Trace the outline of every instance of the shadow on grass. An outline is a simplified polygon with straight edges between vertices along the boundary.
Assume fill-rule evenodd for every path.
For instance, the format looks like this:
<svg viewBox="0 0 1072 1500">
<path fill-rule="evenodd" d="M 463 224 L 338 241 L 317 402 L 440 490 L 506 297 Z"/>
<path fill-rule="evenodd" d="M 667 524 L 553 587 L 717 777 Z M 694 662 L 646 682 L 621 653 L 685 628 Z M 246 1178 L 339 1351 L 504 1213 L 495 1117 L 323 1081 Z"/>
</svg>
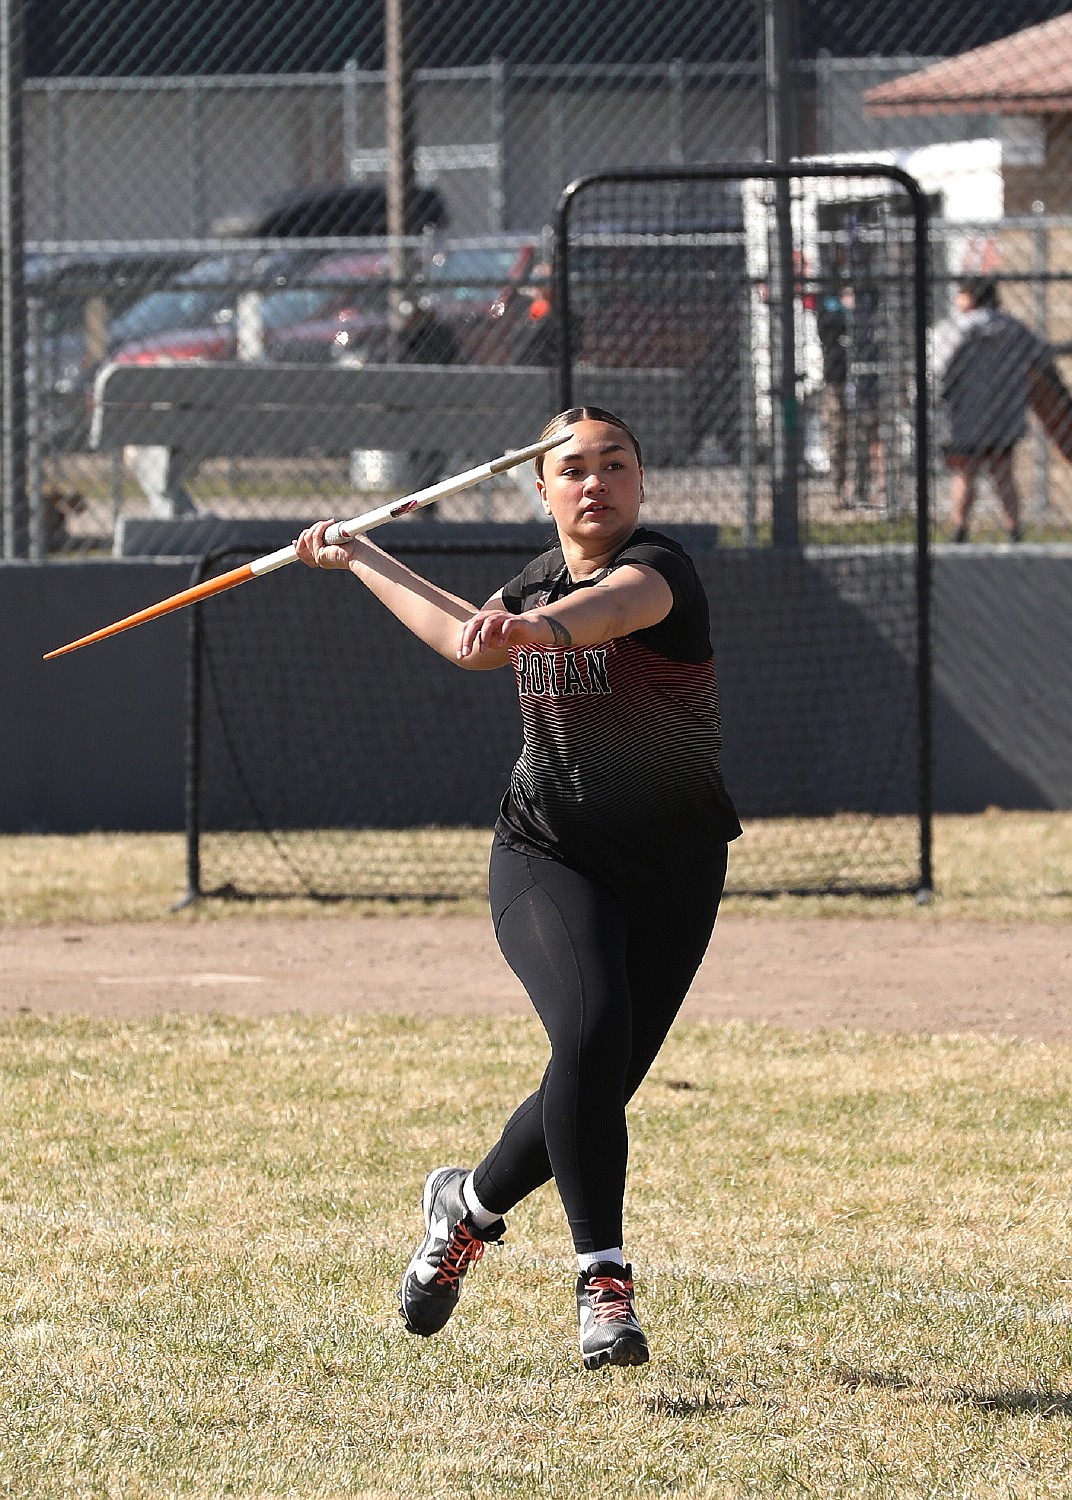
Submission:
<svg viewBox="0 0 1072 1500">
<path fill-rule="evenodd" d="M 719 1392 L 708 1389 L 698 1396 L 660 1392 L 645 1402 L 646 1409 L 654 1416 L 666 1416 L 678 1418 L 713 1416 L 757 1404 L 741 1392 Z"/>
<path fill-rule="evenodd" d="M 957 1387 L 943 1398 L 948 1404 L 972 1407 L 979 1411 L 1012 1416 L 1024 1414 L 1048 1418 L 1072 1417 L 1072 1394 L 1048 1390 L 977 1390 L 966 1387 Z M 740 1390 L 719 1391 L 708 1388 L 697 1395 L 662 1391 L 647 1399 L 644 1406 L 652 1416 L 680 1418 L 716 1416 L 744 1408 L 767 1403 Z M 835 1383 L 851 1390 L 866 1388 L 900 1391 L 919 1390 L 917 1384 L 897 1372 L 843 1365 L 830 1372 Z"/>
<path fill-rule="evenodd" d="M 842 1385 L 851 1390 L 857 1390 L 865 1387 L 879 1389 L 904 1390 L 913 1388 L 913 1382 L 895 1372 L 887 1372 L 871 1368 L 862 1368 L 846 1365 L 838 1365 L 832 1372 L 832 1377 L 836 1384 Z"/>
<path fill-rule="evenodd" d="M 1072 1416 L 1072 1394 L 1043 1390 L 982 1391 L 960 1388 L 951 1393 L 949 1399 L 953 1404 L 970 1406 L 985 1412 L 994 1412 L 1005 1415 L 1029 1414 L 1049 1418 L 1067 1416 Z"/>
<path fill-rule="evenodd" d="M 1027 1414 L 1048 1417 L 1072 1416 L 1072 1395 L 1048 1390 L 1014 1390 L 996 1391 L 978 1390 L 967 1387 L 957 1387 L 944 1398 L 949 1404 L 972 1407 L 979 1411 L 1011 1415 Z M 854 1391 L 864 1387 L 902 1391 L 916 1388 L 915 1383 L 897 1373 L 850 1366 L 838 1366 L 832 1373 L 836 1383 Z"/>
</svg>

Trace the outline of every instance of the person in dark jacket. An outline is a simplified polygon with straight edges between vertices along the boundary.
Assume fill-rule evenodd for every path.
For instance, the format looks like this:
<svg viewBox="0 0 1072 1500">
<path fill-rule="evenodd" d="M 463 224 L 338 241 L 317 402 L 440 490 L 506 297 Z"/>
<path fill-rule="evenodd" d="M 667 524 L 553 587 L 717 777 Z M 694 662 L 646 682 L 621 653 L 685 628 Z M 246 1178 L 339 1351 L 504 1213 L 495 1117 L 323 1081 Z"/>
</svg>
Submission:
<svg viewBox="0 0 1072 1500">
<path fill-rule="evenodd" d="M 1047 365 L 1051 357 L 1047 342 L 1013 316 L 1001 310 L 996 282 L 988 278 L 971 278 L 962 282 L 956 295 L 956 313 L 935 329 L 934 370 L 943 407 L 945 459 L 952 473 L 951 494 L 952 541 L 962 543 L 967 540 L 970 514 L 976 498 L 978 477 L 984 470 L 989 474 L 1003 512 L 1008 541 L 1017 542 L 1021 536 L 1021 502 L 1013 467 L 1014 447 L 1025 436 L 1032 376 Z"/>
</svg>

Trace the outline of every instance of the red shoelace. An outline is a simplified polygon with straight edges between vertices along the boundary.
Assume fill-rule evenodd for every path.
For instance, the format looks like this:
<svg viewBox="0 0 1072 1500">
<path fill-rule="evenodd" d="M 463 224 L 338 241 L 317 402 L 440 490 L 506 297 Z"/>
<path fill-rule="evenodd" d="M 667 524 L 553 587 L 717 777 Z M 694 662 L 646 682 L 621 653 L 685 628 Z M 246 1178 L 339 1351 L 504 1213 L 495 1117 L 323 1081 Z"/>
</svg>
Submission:
<svg viewBox="0 0 1072 1500">
<path fill-rule="evenodd" d="M 484 1253 L 485 1246 L 484 1241 L 473 1235 L 463 1221 L 459 1221 L 452 1232 L 443 1253 L 436 1278 L 438 1284 L 458 1290 L 461 1278 L 472 1264 L 480 1260 Z"/>
<path fill-rule="evenodd" d="M 591 1308 L 594 1320 L 599 1323 L 620 1321 L 636 1322 L 630 1299 L 633 1289 L 633 1280 L 599 1275 L 588 1280 L 587 1286 Z"/>
</svg>

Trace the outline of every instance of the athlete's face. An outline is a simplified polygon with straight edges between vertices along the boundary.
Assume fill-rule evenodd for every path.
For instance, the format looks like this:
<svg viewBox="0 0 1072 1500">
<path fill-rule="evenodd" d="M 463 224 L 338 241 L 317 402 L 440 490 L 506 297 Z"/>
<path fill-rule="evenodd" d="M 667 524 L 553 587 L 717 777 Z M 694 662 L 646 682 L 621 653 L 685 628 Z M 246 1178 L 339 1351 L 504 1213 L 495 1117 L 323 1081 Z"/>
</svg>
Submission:
<svg viewBox="0 0 1072 1500">
<path fill-rule="evenodd" d="M 563 537 L 581 543 L 610 544 L 629 535 L 636 527 L 643 496 L 643 476 L 630 437 L 618 427 L 596 420 L 581 420 L 571 424 L 573 440 L 550 452 L 544 460 L 543 478 L 537 485 L 545 506 Z"/>
</svg>

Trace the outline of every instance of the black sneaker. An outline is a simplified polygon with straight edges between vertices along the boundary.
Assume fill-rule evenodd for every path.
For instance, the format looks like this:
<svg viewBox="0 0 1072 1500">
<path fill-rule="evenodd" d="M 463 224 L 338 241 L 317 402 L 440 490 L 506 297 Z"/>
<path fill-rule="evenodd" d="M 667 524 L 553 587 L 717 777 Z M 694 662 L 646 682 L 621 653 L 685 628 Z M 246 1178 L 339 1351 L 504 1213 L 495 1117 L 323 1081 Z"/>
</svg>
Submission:
<svg viewBox="0 0 1072 1500">
<path fill-rule="evenodd" d="M 600 1261 L 578 1275 L 576 1294 L 579 1324 L 580 1346 L 585 1368 L 595 1369 L 605 1365 L 639 1365 L 647 1362 L 649 1355 L 647 1341 L 637 1319 L 633 1305 L 634 1287 L 631 1267 Z"/>
<path fill-rule="evenodd" d="M 445 1326 L 459 1300 L 462 1279 L 471 1265 L 482 1257 L 486 1241 L 500 1242 L 506 1226 L 501 1218 L 484 1230 L 478 1229 L 469 1216 L 461 1189 L 469 1173 L 462 1167 L 444 1167 L 432 1171 L 426 1179 L 422 1203 L 427 1232 L 404 1273 L 399 1294 L 400 1311 L 408 1331 L 423 1336 L 435 1334 Z"/>
</svg>

